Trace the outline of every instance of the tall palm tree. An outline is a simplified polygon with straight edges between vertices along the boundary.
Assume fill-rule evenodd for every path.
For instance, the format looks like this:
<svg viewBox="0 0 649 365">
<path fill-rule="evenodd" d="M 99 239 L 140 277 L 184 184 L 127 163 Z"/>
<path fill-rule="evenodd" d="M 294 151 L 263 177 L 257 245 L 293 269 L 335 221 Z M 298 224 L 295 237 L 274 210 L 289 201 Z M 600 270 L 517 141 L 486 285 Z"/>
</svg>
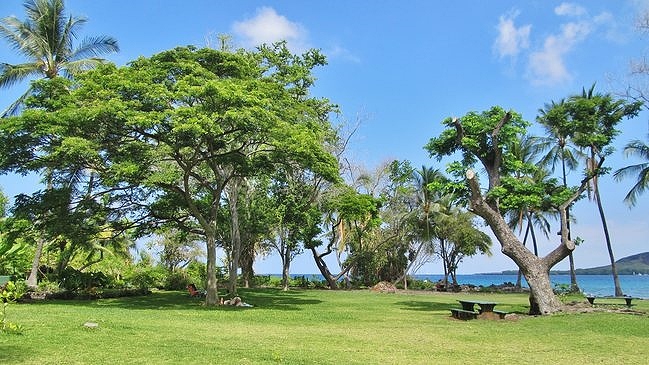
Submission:
<svg viewBox="0 0 649 365">
<path fill-rule="evenodd" d="M 27 59 L 26 63 L 10 64 L 0 61 L 0 88 L 9 87 L 23 80 L 42 77 L 51 79 L 58 76 L 64 76 L 70 78 L 81 71 L 92 68 L 105 61 L 97 55 L 119 51 L 118 42 L 110 36 L 86 37 L 76 48 L 73 43 L 79 28 L 87 22 L 86 18 L 67 16 L 64 12 L 64 0 L 29 0 L 24 2 L 27 19 L 22 21 L 14 16 L 5 17 L 0 22 L 0 34 L 16 51 Z M 26 97 L 31 93 L 31 88 L 3 112 L 1 117 L 18 114 Z"/>
<path fill-rule="evenodd" d="M 549 104 L 545 105 L 544 109 L 540 109 L 537 121 L 542 125 L 546 132 L 546 136 L 535 138 L 536 148 L 540 151 L 547 151 L 541 158 L 539 164 L 549 169 L 550 172 L 554 172 L 557 164 L 560 164 L 563 186 L 567 189 L 567 173 L 576 169 L 579 165 L 579 161 L 585 159 L 585 155 L 577 148 L 572 145 L 567 131 L 564 130 L 560 127 L 565 120 L 565 100 L 562 100 L 557 103 L 553 101 Z M 571 291 L 576 292 L 580 291 L 577 281 L 574 260 L 573 252 L 570 252 L 569 257 L 571 285 Z M 571 240 L 570 219 L 569 207 L 566 211 L 567 218 L 568 240 Z"/>
<path fill-rule="evenodd" d="M 641 102 L 629 103 L 621 99 L 615 99 L 609 94 L 594 93 L 595 84 L 588 91 L 584 88 L 581 94 L 570 97 L 566 103 L 571 124 L 574 129 L 573 140 L 577 146 L 587 150 L 586 170 L 588 175 L 594 177 L 590 180 L 592 191 L 592 199 L 596 202 L 601 220 L 611 265 L 611 269 L 615 287 L 615 296 L 623 296 L 618 275 L 610 237 L 601 199 L 598 181 L 598 176 L 602 170 L 605 159 L 611 152 L 610 145 L 619 131 L 616 127 L 623 118 L 631 118 L 637 115 L 642 106 Z"/>
<path fill-rule="evenodd" d="M 615 181 L 620 181 L 624 178 L 629 176 L 636 175 L 637 179 L 634 185 L 627 194 L 623 200 L 630 206 L 635 206 L 637 201 L 637 197 L 647 189 L 649 189 L 649 145 L 639 140 L 633 140 L 626 145 L 624 151 L 625 156 L 633 156 L 638 157 L 644 160 L 644 162 L 627 166 L 617 170 L 614 174 Z"/>
</svg>

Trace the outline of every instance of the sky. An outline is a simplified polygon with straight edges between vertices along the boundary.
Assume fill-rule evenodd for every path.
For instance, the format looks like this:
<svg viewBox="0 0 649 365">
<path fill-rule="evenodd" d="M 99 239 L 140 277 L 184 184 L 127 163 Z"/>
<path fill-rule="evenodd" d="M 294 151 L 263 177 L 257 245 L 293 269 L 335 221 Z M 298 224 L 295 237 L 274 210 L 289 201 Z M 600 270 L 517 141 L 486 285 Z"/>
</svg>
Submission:
<svg viewBox="0 0 649 365">
<path fill-rule="evenodd" d="M 388 160 L 409 160 L 415 166 L 425 165 L 444 170 L 444 163 L 430 158 L 422 146 L 442 131 L 441 121 L 450 116 L 461 116 L 470 111 L 484 111 L 495 105 L 521 113 L 526 120 L 534 122 L 539 108 L 596 84 L 596 91 L 618 93 L 628 86 L 631 62 L 645 58 L 649 49 L 649 34 L 641 34 L 636 27 L 639 14 L 649 8 L 648 0 L 538 1 L 493 0 L 489 1 L 380 1 L 329 0 L 325 1 L 262 1 L 66 0 L 66 13 L 88 19 L 78 36 L 110 35 L 118 40 L 121 52 L 103 57 L 119 65 L 178 46 L 189 45 L 219 47 L 218 35 L 228 34 L 234 47 L 253 48 L 261 43 L 286 40 L 292 52 L 300 53 L 311 48 L 318 48 L 328 57 L 328 65 L 316 70 L 317 81 L 312 91 L 313 95 L 327 98 L 340 107 L 341 112 L 334 123 L 361 124 L 348 150 L 351 159 L 370 168 Z M 601 192 L 616 259 L 649 250 L 649 193 L 640 197 L 632 210 L 621 201 L 634 181 L 615 182 L 610 175 L 600 179 Z M 572 232 L 585 241 L 574 252 L 576 267 L 583 268 L 610 264 L 596 205 L 584 198 L 576 204 L 572 212 L 577 220 Z M 622 132 L 615 141 L 616 152 L 608 158 L 608 165 L 614 169 L 640 162 L 624 156 L 621 149 L 632 139 L 648 140 L 649 113 L 644 111 L 637 118 L 621 123 Z M 513 262 L 501 253 L 499 243 L 494 240 L 493 255 L 466 258 L 457 270 L 459 274 L 495 272 L 517 268 Z M 38 189 L 38 177 L 0 176 L 0 187 L 10 197 Z M 291 268 L 292 273 L 318 273 L 309 252 L 297 257 Z M 1 0 L 0 17 L 13 15 L 25 19 L 21 0 Z M 27 88 L 25 84 L 0 90 L 0 108 L 4 109 Z M 273 256 L 257 263 L 255 267 L 257 273 L 281 273 L 279 259 Z M 0 62 L 13 64 L 25 61 L 0 39 Z M 542 255 L 557 247 L 558 235 L 539 242 L 539 250 Z M 441 273 L 443 267 L 439 260 L 420 268 L 419 273 Z M 567 259 L 554 268 L 568 269 Z M 579 178 L 579 172 L 570 175 L 574 184 Z M 540 134 L 538 127 L 533 126 L 530 132 Z M 554 221 L 552 231 L 558 231 L 558 224 Z"/>
</svg>

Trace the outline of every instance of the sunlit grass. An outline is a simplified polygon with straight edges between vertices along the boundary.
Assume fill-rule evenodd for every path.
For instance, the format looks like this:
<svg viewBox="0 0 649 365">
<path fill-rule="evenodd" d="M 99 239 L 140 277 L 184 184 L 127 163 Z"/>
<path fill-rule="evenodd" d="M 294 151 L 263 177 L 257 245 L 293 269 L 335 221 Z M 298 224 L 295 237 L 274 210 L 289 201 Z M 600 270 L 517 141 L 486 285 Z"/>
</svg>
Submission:
<svg viewBox="0 0 649 365">
<path fill-rule="evenodd" d="M 252 304 L 254 308 L 205 308 L 200 301 L 180 292 L 155 292 L 152 296 L 91 301 L 60 301 L 12 305 L 9 309 L 10 320 L 22 324 L 25 329 L 24 335 L 0 335 L 0 364 L 317 364 L 467 364 L 552 363 L 645 364 L 649 353 L 649 316 L 642 314 L 616 313 L 589 313 L 561 314 L 548 317 L 532 317 L 524 315 L 528 301 L 527 295 L 509 294 L 402 293 L 386 294 L 364 291 L 281 291 L 269 289 L 242 291 L 243 300 Z M 500 302 L 497 309 L 521 314 L 517 320 L 485 321 L 481 320 L 461 321 L 451 319 L 448 308 L 457 306 L 457 300 L 462 297 Z M 648 301 L 637 301 L 636 311 L 649 312 Z M 84 328 L 84 322 L 98 322 L 99 329 Z"/>
</svg>

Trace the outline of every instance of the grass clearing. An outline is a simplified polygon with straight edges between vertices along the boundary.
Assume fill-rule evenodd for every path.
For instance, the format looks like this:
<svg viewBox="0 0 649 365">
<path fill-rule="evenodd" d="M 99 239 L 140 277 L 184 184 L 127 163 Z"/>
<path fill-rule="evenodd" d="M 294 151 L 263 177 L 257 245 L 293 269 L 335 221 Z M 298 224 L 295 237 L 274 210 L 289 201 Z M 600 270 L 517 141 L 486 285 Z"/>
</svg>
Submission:
<svg viewBox="0 0 649 365">
<path fill-rule="evenodd" d="M 562 314 L 546 317 L 521 316 L 518 320 L 487 321 L 483 320 L 460 321 L 450 318 L 449 307 L 458 307 L 457 299 L 468 298 L 499 302 L 496 309 L 524 314 L 527 309 L 527 296 L 519 294 L 443 293 L 405 293 L 389 294 L 361 291 L 296 290 L 285 292 L 273 289 L 242 290 L 242 299 L 256 306 L 252 308 L 231 307 L 205 308 L 198 299 L 188 297 L 185 292 L 156 292 L 149 296 L 88 301 L 54 301 L 11 305 L 8 310 L 9 319 L 26 327 L 23 335 L 0 335 L 0 364 L 352 364 L 505 364 L 514 362 L 572 364 L 577 363 L 622 364 L 646 364 L 649 351 L 649 301 L 634 301 L 634 310 L 645 314 L 595 312 Z M 84 328 L 84 322 L 98 322 L 99 329 Z"/>
</svg>

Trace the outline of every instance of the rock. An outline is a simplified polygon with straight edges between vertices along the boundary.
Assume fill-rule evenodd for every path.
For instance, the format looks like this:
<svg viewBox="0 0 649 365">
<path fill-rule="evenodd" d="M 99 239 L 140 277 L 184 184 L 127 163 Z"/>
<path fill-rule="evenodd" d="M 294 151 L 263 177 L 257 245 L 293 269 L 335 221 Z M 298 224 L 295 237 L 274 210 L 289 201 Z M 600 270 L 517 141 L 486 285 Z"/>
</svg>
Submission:
<svg viewBox="0 0 649 365">
<path fill-rule="evenodd" d="M 96 329 L 99 328 L 99 324 L 94 322 L 87 322 L 82 325 L 86 328 L 92 329 Z"/>
</svg>

